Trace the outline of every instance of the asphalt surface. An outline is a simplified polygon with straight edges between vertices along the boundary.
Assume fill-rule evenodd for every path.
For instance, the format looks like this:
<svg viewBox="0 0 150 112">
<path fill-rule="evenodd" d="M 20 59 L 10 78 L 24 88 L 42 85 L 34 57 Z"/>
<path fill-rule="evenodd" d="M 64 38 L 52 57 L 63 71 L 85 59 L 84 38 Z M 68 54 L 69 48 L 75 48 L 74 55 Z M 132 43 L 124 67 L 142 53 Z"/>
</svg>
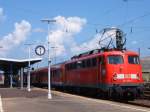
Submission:
<svg viewBox="0 0 150 112">
<path fill-rule="evenodd" d="M 47 90 L 35 88 L 34 89 L 33 87 L 31 92 L 27 92 L 24 88 L 24 90 L 22 90 L 15 88 L 12 89 L 8 88 L 0 88 L 1 101 L 0 102 L 0 111 L 3 112 L 150 112 L 150 108 L 141 107 L 137 106 L 128 105 L 114 102 L 110 101 L 107 101 L 98 99 L 94 99 L 78 96 L 68 94 L 55 91 L 52 92 L 52 99 L 47 99 Z"/>
</svg>

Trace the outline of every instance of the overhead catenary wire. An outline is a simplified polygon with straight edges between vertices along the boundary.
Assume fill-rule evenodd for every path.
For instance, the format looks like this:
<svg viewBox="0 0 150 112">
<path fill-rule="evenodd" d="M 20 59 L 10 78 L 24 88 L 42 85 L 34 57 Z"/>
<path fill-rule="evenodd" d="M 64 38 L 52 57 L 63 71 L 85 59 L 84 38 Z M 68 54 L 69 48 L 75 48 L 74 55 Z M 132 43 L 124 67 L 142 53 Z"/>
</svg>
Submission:
<svg viewBox="0 0 150 112">
<path fill-rule="evenodd" d="M 134 22 L 140 19 L 145 17 L 150 16 L 150 12 L 147 13 L 139 16 L 138 16 L 132 19 L 127 21 L 128 22 L 121 23 L 123 24 L 118 25 L 118 27 L 121 27 Z"/>
</svg>

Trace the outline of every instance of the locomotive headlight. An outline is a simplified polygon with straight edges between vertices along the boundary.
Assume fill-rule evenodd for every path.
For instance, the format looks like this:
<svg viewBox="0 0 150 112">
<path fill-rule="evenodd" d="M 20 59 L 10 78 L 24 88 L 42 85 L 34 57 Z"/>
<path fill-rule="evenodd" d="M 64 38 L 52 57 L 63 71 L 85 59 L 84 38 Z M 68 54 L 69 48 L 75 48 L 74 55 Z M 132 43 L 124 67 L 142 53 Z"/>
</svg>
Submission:
<svg viewBox="0 0 150 112">
<path fill-rule="evenodd" d="M 140 80 L 140 75 L 141 74 L 137 73 L 137 79 Z"/>
<path fill-rule="evenodd" d="M 114 73 L 113 78 L 115 80 L 119 79 L 117 80 L 123 80 L 125 78 L 124 74 L 120 74 Z"/>
<path fill-rule="evenodd" d="M 131 79 L 135 79 L 139 80 L 140 78 L 140 74 L 138 73 L 136 74 L 131 74 Z"/>
</svg>

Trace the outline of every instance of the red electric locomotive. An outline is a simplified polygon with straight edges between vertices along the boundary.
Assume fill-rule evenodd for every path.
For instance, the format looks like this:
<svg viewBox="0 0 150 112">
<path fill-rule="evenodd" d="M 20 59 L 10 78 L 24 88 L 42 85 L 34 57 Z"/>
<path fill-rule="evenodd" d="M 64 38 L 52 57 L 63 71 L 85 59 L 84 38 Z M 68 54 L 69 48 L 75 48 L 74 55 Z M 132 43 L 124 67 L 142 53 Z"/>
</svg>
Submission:
<svg viewBox="0 0 150 112">
<path fill-rule="evenodd" d="M 116 48 L 112 48 L 110 49 L 107 47 L 90 51 L 71 58 L 71 60 L 59 64 L 53 65 L 52 64 L 51 71 L 51 82 L 52 86 L 62 88 L 76 89 L 80 90 L 85 89 L 89 91 L 93 91 L 97 93 L 98 94 L 102 94 L 110 97 L 117 98 L 130 98 L 134 99 L 142 94 L 143 85 L 142 87 L 143 82 L 142 75 L 142 70 L 139 58 L 139 55 L 135 52 L 129 51 L 124 48 L 123 47 L 125 42 L 122 41 L 122 32 L 118 29 L 116 29 Z M 45 68 L 38 71 L 38 75 L 36 75 L 40 81 L 38 82 L 45 84 L 47 83 L 47 68 Z"/>
<path fill-rule="evenodd" d="M 86 53 L 86 55 L 82 54 L 78 57 L 73 58 L 69 61 L 65 63 L 65 77 L 66 79 L 64 85 L 67 86 L 78 87 L 82 89 L 82 88 L 93 89 L 100 92 L 97 94 L 102 94 L 107 95 L 114 98 L 134 98 L 142 94 L 142 85 L 143 81 L 142 76 L 142 69 L 140 63 L 138 54 L 134 52 L 128 51 L 120 51 L 116 50 L 106 51 L 102 51 L 97 49 Z"/>
</svg>

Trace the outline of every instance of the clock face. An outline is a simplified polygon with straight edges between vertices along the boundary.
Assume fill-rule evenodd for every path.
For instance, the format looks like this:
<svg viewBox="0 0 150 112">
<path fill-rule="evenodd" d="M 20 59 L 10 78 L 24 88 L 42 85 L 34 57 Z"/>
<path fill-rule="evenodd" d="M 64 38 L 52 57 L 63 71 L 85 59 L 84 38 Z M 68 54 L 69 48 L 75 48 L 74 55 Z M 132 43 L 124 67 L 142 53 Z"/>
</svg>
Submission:
<svg viewBox="0 0 150 112">
<path fill-rule="evenodd" d="M 35 49 L 35 53 L 40 56 L 44 55 L 45 53 L 45 47 L 41 45 L 37 46 Z"/>
</svg>

